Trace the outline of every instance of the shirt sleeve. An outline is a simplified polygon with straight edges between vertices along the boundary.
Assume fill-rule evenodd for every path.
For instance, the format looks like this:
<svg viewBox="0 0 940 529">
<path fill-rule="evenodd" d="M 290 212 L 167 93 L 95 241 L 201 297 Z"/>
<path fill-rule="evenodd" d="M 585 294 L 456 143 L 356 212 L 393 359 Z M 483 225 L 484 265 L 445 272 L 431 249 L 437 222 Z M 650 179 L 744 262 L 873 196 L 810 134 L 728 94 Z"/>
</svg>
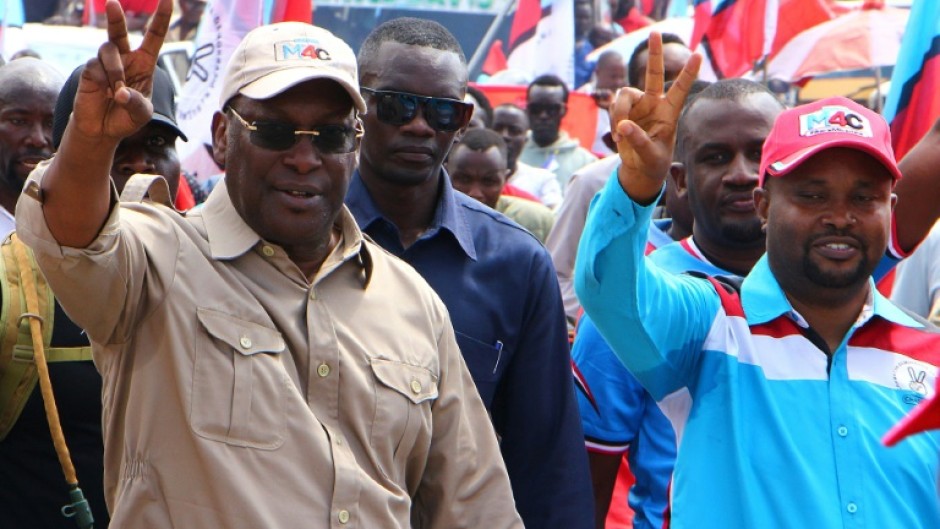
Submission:
<svg viewBox="0 0 940 529">
<path fill-rule="evenodd" d="M 582 304 L 613 351 L 657 401 L 687 385 L 698 367 L 702 345 L 721 306 L 718 294 L 707 281 L 684 276 L 677 276 L 663 271 L 643 257 L 653 206 L 640 206 L 627 196 L 617 179 L 612 178 L 593 201 L 581 239 L 575 273 L 575 287 Z"/>
<path fill-rule="evenodd" d="M 135 328 L 137 319 L 165 297 L 165 287 L 170 285 L 177 266 L 179 239 L 154 207 L 142 205 L 129 208 L 119 206 L 112 187 L 112 209 L 96 239 L 85 248 L 73 248 L 59 245 L 49 230 L 42 210 L 41 181 L 48 165 L 43 165 L 32 173 L 17 204 L 17 230 L 21 238 L 34 252 L 37 262 L 63 308 L 72 320 L 85 330 L 92 341 L 105 344 L 124 342 Z M 156 241 L 160 251 L 149 251 L 145 241 Z M 136 223 L 135 229 L 128 229 L 131 221 Z"/>
<path fill-rule="evenodd" d="M 547 238 L 545 243 L 553 261 L 562 295 L 566 316 L 573 320 L 578 316 L 580 305 L 574 291 L 573 278 L 574 267 L 578 244 L 584 226 L 588 208 L 592 195 L 583 178 L 577 173 L 570 182 L 565 197 L 557 211 L 554 225 Z"/>
<path fill-rule="evenodd" d="M 523 524 L 516 510 L 506 468 L 500 455 L 497 440 L 482 402 L 456 342 L 452 326 L 448 317 L 443 333 L 438 341 L 441 369 L 438 387 L 439 395 L 432 407 L 433 420 L 431 446 L 422 478 L 414 498 L 413 525 L 424 529 L 523 528 Z"/>
<path fill-rule="evenodd" d="M 553 268 L 547 252 L 539 248 L 519 275 L 528 283 L 518 342 L 511 361 L 497 389 L 491 409 L 496 430 L 501 437 L 501 450 L 509 472 L 518 509 L 528 529 L 553 528 L 593 528 L 593 497 L 583 435 L 572 381 L 570 351 L 567 339 L 567 326 Z"/>
<path fill-rule="evenodd" d="M 579 320 L 577 336 L 572 349 L 572 357 L 582 384 L 577 393 L 580 413 L 587 446 L 590 451 L 611 454 L 621 454 L 627 451 L 630 443 L 634 440 L 645 406 L 645 391 L 618 359 L 602 337 L 587 314 Z"/>
</svg>

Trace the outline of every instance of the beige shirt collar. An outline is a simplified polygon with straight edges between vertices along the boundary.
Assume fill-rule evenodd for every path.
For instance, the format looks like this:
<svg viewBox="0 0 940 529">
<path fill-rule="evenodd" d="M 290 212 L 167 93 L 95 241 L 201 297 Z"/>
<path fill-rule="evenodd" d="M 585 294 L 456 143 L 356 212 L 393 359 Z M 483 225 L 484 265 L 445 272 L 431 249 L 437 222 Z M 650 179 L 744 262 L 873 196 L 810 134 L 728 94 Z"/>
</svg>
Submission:
<svg viewBox="0 0 940 529">
<path fill-rule="evenodd" d="M 263 240 L 244 220 L 234 207 L 227 190 L 225 180 L 221 179 L 199 211 L 204 220 L 211 256 L 219 260 L 230 260 L 245 254 Z M 355 259 L 363 270 L 363 289 L 367 286 L 372 274 L 372 260 L 362 234 L 350 212 L 344 205 L 336 222 L 342 233 L 340 243 L 323 263 L 314 283 L 348 260 Z"/>
</svg>

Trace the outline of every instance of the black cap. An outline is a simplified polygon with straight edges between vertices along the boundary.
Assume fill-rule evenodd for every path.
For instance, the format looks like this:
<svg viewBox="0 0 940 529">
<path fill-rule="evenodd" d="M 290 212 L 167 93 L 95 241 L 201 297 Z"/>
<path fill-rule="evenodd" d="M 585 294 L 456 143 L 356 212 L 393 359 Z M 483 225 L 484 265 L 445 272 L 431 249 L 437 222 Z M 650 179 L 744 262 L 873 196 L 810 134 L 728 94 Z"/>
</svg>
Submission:
<svg viewBox="0 0 940 529">
<path fill-rule="evenodd" d="M 185 141 L 189 140 L 180 129 L 176 121 L 176 112 L 175 93 L 172 81 L 167 73 L 158 67 L 154 69 L 153 88 L 151 98 L 154 111 L 151 122 L 155 122 L 166 125 L 176 132 Z M 84 65 L 81 65 L 73 71 L 61 90 L 56 103 L 53 119 L 53 142 L 55 149 L 59 148 L 65 129 L 73 109 L 75 97 Z"/>
</svg>

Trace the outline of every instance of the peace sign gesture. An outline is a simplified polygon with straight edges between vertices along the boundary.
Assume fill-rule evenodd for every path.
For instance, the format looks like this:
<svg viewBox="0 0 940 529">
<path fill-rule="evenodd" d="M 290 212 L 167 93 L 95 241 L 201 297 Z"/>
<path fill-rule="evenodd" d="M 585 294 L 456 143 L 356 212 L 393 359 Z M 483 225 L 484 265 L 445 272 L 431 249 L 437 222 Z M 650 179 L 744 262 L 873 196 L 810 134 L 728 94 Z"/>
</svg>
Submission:
<svg viewBox="0 0 940 529">
<path fill-rule="evenodd" d="M 639 203 L 649 203 L 657 197 L 668 174 L 675 142 L 678 118 L 688 93 L 697 76 L 701 61 L 701 55 L 693 55 L 667 93 L 663 94 L 664 84 L 663 48 L 661 34 L 652 31 L 649 38 L 649 55 L 646 74 L 646 88 L 645 93 L 633 88 L 620 89 L 611 108 L 611 130 L 621 161 L 618 177 L 622 187 L 632 199 Z"/>
<path fill-rule="evenodd" d="M 70 121 L 82 135 L 89 139 L 95 138 L 117 142 L 133 133 L 150 121 L 153 111 L 149 98 L 153 83 L 153 72 L 157 62 L 159 52 L 167 32 L 172 11 L 172 0 L 160 0 L 157 10 L 139 48 L 133 51 L 130 47 L 124 14 L 117 0 L 108 0 L 106 5 L 108 41 L 99 48 L 98 56 L 86 63 L 77 91 L 73 115 Z"/>
</svg>

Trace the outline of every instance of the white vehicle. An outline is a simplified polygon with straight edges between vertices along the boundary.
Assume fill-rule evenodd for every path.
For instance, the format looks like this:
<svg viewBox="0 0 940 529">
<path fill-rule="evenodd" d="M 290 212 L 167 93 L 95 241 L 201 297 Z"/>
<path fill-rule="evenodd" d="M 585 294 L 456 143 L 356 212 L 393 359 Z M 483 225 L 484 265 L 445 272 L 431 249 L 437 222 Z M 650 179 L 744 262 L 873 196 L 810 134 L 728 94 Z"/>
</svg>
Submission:
<svg viewBox="0 0 940 529">
<path fill-rule="evenodd" d="M 21 27 L 9 27 L 4 29 L 3 44 L 3 57 L 6 61 L 16 52 L 25 49 L 30 49 L 36 52 L 46 61 L 52 64 L 68 77 L 75 68 L 96 56 L 99 46 L 107 40 L 107 31 L 96 27 L 55 25 L 29 23 Z M 193 42 L 170 42 L 163 45 L 159 59 L 172 78 L 178 95 L 185 80 L 180 78 L 173 66 L 173 61 L 179 58 L 184 58 L 188 61 L 194 50 Z M 143 38 L 140 33 L 131 33 L 129 39 L 132 48 L 138 47 Z"/>
</svg>

